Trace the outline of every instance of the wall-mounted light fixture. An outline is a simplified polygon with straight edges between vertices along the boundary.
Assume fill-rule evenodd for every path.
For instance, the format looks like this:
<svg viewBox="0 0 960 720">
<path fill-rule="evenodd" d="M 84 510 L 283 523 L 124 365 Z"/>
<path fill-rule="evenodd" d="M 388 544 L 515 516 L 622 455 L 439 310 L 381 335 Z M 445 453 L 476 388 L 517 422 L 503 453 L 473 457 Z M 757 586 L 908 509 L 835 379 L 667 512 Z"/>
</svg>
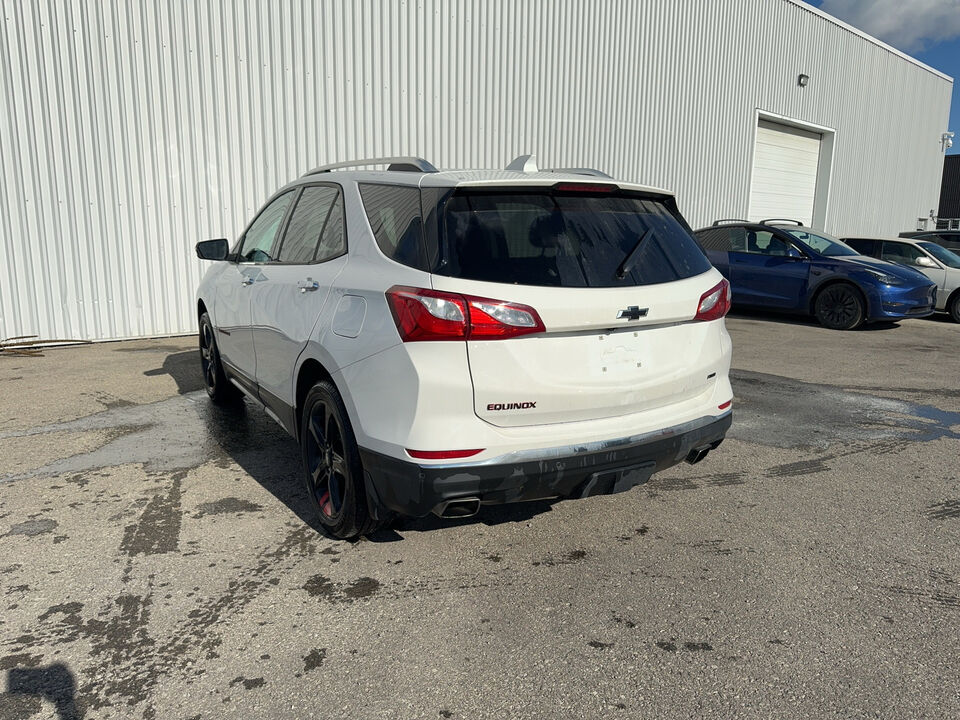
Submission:
<svg viewBox="0 0 960 720">
<path fill-rule="evenodd" d="M 798 85 L 801 87 L 806 87 L 808 84 L 810 79 L 808 75 L 801 73 L 798 77 Z"/>
<path fill-rule="evenodd" d="M 942 151 L 945 152 L 953 146 L 953 140 L 955 133 L 951 131 L 942 133 L 941 139 Z"/>
</svg>

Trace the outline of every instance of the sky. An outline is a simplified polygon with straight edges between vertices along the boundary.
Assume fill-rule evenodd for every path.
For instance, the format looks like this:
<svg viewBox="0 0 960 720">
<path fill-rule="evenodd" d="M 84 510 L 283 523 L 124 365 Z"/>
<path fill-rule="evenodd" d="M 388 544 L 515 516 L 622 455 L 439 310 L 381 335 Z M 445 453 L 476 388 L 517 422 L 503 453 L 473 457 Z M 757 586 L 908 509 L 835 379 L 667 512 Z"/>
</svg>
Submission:
<svg viewBox="0 0 960 720">
<path fill-rule="evenodd" d="M 805 0 L 810 4 L 910 55 L 955 79 L 950 119 L 947 129 L 957 132 L 950 154 L 960 154 L 960 0 Z"/>
</svg>

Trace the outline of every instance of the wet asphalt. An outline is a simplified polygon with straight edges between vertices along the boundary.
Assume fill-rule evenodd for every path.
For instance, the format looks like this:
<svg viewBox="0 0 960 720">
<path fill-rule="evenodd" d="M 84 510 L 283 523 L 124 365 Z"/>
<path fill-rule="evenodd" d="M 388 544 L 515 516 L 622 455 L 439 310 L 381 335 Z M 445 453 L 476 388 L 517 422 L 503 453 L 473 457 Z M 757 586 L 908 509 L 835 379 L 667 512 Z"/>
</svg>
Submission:
<svg viewBox="0 0 960 720">
<path fill-rule="evenodd" d="M 917 320 L 844 334 L 771 316 L 741 315 L 727 320 L 734 342 L 735 422 L 724 446 L 696 466 L 679 465 L 624 495 L 486 509 L 468 521 L 409 520 L 354 544 L 329 539 L 315 529 L 299 477 L 296 444 L 258 408 L 227 412 L 211 406 L 202 390 L 194 339 L 176 338 L 50 350 L 42 357 L 0 357 L 0 718 L 618 718 L 760 717 L 939 718 L 960 717 L 960 327 L 941 319 Z"/>
</svg>

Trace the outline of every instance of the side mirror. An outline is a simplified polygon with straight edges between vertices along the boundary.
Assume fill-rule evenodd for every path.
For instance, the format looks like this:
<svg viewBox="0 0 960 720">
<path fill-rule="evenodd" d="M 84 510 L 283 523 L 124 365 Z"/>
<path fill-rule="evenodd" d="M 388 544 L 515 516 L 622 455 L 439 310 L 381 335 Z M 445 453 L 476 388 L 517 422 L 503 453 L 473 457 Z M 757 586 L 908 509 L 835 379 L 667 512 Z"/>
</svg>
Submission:
<svg viewBox="0 0 960 720">
<path fill-rule="evenodd" d="M 931 258 L 927 256 L 921 256 L 916 259 L 916 264 L 921 267 L 932 268 L 937 268 L 938 264 Z"/>
<path fill-rule="evenodd" d="M 198 242 L 196 245 L 196 254 L 201 259 L 219 261 L 226 260 L 229 253 L 229 244 L 227 239 L 215 239 Z"/>
<path fill-rule="evenodd" d="M 800 250 L 792 246 L 788 248 L 786 256 L 793 259 L 804 259 L 804 255 Z"/>
</svg>

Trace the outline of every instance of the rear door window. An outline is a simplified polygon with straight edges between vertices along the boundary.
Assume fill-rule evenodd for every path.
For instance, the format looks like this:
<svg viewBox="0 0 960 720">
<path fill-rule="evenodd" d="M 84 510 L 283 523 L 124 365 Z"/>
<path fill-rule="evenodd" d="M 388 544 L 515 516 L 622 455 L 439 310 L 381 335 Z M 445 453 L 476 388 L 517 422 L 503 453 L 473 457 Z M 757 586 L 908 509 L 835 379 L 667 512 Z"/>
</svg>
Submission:
<svg viewBox="0 0 960 720">
<path fill-rule="evenodd" d="M 877 247 L 877 241 L 869 239 L 850 238 L 843 241 L 862 255 L 876 257 L 878 256 Z"/>
<path fill-rule="evenodd" d="M 338 187 L 317 185 L 305 187 L 293 211 L 279 254 L 279 261 L 284 263 L 305 264 L 332 258 L 345 252 L 342 228 L 342 211 L 337 210 L 343 205 Z"/>
<path fill-rule="evenodd" d="M 747 233 L 745 228 L 741 227 L 730 227 L 728 230 L 729 234 L 730 250 L 737 252 L 747 252 Z"/>
<path fill-rule="evenodd" d="M 745 233 L 746 239 L 746 252 L 754 254 L 781 256 L 786 256 L 790 246 L 786 243 L 778 238 L 770 231 L 746 229 Z"/>
<path fill-rule="evenodd" d="M 575 287 L 612 287 L 664 283 L 701 274 L 712 267 L 683 221 L 663 200 L 621 191 L 598 193 L 511 188 L 494 190 L 459 190 L 449 197 L 443 210 L 439 274 L 474 280 L 525 285 Z"/>
</svg>

